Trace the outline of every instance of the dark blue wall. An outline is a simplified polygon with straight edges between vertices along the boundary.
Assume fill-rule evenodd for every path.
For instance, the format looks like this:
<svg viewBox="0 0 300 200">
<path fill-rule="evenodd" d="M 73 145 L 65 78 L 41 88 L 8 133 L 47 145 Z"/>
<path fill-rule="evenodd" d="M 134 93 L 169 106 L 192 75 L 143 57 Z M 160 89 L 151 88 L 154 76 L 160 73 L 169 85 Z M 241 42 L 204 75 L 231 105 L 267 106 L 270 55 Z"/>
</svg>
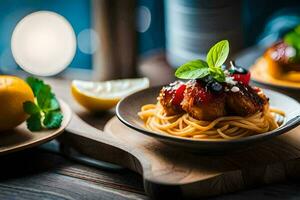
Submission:
<svg viewBox="0 0 300 200">
<path fill-rule="evenodd" d="M 0 66 L 5 68 L 6 67 L 16 67 L 10 51 L 10 40 L 12 32 L 17 22 L 25 16 L 30 13 L 35 11 L 44 10 L 53 11 L 58 13 L 65 17 L 71 24 L 75 30 L 76 36 L 83 30 L 91 27 L 91 5 L 89 0 L 0 0 Z M 78 48 L 74 59 L 70 66 L 74 67 L 89 68 L 91 67 L 91 55 L 83 53 Z"/>
</svg>

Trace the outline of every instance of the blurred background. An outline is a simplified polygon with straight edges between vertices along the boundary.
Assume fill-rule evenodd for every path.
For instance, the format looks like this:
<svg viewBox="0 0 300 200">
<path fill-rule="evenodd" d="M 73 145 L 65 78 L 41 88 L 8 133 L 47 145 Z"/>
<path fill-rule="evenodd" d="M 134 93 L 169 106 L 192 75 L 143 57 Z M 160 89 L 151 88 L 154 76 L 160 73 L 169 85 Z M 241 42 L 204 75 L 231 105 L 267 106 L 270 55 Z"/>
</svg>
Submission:
<svg viewBox="0 0 300 200">
<path fill-rule="evenodd" d="M 10 44 L 12 33 L 17 23 L 25 16 L 35 11 L 46 10 L 55 12 L 66 18 L 72 26 L 75 32 L 77 43 L 76 54 L 68 69 L 88 71 L 94 70 L 93 79 L 106 79 L 136 76 L 136 74 L 151 73 L 148 68 L 153 68 L 154 64 L 146 60 L 151 58 L 161 64 L 176 67 L 187 60 L 202 56 L 212 44 L 221 39 L 229 39 L 231 44 L 231 56 L 248 47 L 256 45 L 265 46 L 275 41 L 284 33 L 300 23 L 300 0 L 210 0 L 125 0 L 119 1 L 113 0 L 0 0 L 0 70 L 4 73 L 8 73 L 19 68 L 12 55 Z M 135 67 L 141 65 L 142 69 Z"/>
</svg>

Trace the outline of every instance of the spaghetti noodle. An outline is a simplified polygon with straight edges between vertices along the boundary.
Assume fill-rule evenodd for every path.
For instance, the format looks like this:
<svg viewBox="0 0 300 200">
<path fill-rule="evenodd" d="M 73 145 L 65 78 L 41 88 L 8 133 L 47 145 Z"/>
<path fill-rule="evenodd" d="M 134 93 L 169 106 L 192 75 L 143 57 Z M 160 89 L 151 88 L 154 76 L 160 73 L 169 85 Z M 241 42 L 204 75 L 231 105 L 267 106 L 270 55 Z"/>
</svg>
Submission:
<svg viewBox="0 0 300 200">
<path fill-rule="evenodd" d="M 275 120 L 275 115 L 278 114 L 284 116 L 284 112 L 275 109 L 267 108 L 248 117 L 234 116 L 228 116 L 220 117 L 212 121 L 204 121 L 193 118 L 187 113 L 173 115 L 167 116 L 163 107 L 158 103 L 156 104 L 149 104 L 142 106 L 141 110 L 138 114 L 139 116 L 145 123 L 146 128 L 164 134 L 169 134 L 175 136 L 205 140 L 228 139 L 234 139 L 267 132 L 276 129 L 280 125 Z"/>
</svg>

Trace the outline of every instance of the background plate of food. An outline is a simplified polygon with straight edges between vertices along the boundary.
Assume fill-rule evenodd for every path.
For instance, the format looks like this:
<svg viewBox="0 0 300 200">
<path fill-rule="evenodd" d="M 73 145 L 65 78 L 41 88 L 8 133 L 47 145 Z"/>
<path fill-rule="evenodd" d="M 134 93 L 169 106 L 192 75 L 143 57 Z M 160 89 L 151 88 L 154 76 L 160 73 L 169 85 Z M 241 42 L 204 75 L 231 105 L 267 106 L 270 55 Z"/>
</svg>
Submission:
<svg viewBox="0 0 300 200">
<path fill-rule="evenodd" d="M 282 36 L 282 38 L 270 45 L 266 48 L 258 46 L 256 46 L 246 49 L 236 56 L 236 60 L 237 64 L 248 67 L 251 72 L 251 77 L 254 82 L 273 88 L 278 90 L 287 92 L 296 97 L 299 98 L 295 92 L 300 90 L 300 25 L 298 27 Z"/>
</svg>

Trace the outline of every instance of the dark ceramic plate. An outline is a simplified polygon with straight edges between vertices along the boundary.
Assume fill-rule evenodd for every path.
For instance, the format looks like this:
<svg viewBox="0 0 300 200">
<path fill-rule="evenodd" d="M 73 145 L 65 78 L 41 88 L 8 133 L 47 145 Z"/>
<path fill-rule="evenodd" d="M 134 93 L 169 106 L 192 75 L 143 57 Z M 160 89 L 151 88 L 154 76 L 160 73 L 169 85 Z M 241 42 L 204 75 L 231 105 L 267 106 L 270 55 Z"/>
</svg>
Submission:
<svg viewBox="0 0 300 200">
<path fill-rule="evenodd" d="M 201 141 L 193 139 L 178 137 L 170 135 L 158 133 L 145 128 L 142 121 L 137 114 L 139 112 L 142 105 L 151 103 L 155 103 L 161 87 L 152 87 L 133 94 L 125 98 L 118 103 L 116 110 L 117 116 L 119 120 L 129 127 L 149 136 L 156 138 L 162 142 L 189 150 L 200 152 L 220 152 L 228 150 L 237 150 L 255 143 L 266 140 L 284 133 L 290 130 L 300 124 L 300 104 L 295 100 L 287 96 L 271 90 L 264 89 L 265 94 L 270 98 L 270 106 L 276 108 L 283 110 L 286 114 L 283 124 L 275 130 L 261 134 L 233 140 L 211 141 L 201 140 Z"/>
</svg>

